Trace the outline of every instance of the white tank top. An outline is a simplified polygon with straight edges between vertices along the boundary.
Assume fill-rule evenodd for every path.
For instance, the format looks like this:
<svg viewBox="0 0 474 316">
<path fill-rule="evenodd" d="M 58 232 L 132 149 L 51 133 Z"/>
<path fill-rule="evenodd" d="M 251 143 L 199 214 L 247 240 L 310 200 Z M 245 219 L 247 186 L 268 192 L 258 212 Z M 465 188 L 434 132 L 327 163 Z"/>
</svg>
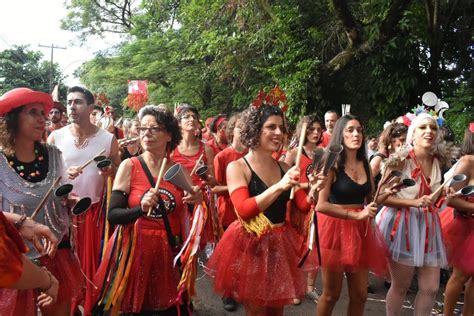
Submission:
<svg viewBox="0 0 474 316">
<path fill-rule="evenodd" d="M 74 144 L 74 138 L 71 133 L 69 125 L 58 130 L 52 132 L 55 145 L 61 150 L 64 163 L 66 169 L 73 166 L 78 167 L 82 165 L 90 159 L 94 157 L 103 150 L 105 150 L 105 156 L 109 158 L 110 154 L 113 135 L 103 129 L 99 129 L 97 133 L 89 138 L 86 145 L 79 148 Z M 87 167 L 83 169 L 83 173 L 73 180 L 68 180 L 74 187 L 72 192 L 76 194 L 81 198 L 86 197 L 90 197 L 93 203 L 99 202 L 104 189 L 105 183 L 104 178 L 98 173 L 99 169 L 96 167 L 96 163 L 92 162 Z"/>
</svg>

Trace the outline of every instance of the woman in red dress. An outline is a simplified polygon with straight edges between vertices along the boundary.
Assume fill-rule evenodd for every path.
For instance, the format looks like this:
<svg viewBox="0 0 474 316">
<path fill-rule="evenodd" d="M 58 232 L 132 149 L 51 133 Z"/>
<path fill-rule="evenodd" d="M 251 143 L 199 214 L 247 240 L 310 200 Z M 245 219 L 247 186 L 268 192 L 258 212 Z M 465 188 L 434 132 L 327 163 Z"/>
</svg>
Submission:
<svg viewBox="0 0 474 316">
<path fill-rule="evenodd" d="M 141 124 L 138 128 L 143 152 L 140 156 L 127 159 L 120 165 L 114 182 L 108 218 L 110 223 L 119 226 L 109 241 L 104 259 L 100 266 L 94 281 L 99 289 L 94 293 L 97 303 L 94 310 L 85 313 L 98 313 L 102 310 L 132 314 L 166 312 L 172 315 L 178 314 L 187 315 L 187 310 L 184 305 L 186 298 L 179 297 L 178 286 L 180 279 L 180 269 L 173 264 L 176 248 L 176 241 L 183 238 L 184 225 L 186 220 L 184 215 L 187 211 L 186 203 L 200 202 L 200 193 L 192 192 L 188 194 L 169 182 L 161 181 L 158 191 L 154 189 L 154 182 L 157 178 L 163 159 L 176 147 L 181 138 L 177 122 L 170 112 L 153 106 L 144 106 L 138 115 Z M 147 217 L 148 210 L 157 206 L 159 199 L 163 202 L 161 211 L 166 212 L 170 225 L 168 229 L 163 214 L 155 210 Z M 168 161 L 165 170 L 173 165 L 174 161 Z M 147 172 L 151 174 L 152 180 L 148 177 Z"/>
<path fill-rule="evenodd" d="M 241 136 L 242 143 L 249 148 L 249 153 L 228 165 L 227 172 L 227 181 L 228 189 L 239 219 L 231 224 L 225 232 L 207 266 L 209 273 L 214 276 L 214 289 L 221 294 L 231 293 L 236 300 L 244 304 L 247 315 L 282 315 L 284 305 L 293 303 L 294 299 L 304 296 L 306 284 L 303 271 L 297 267 L 299 259 L 298 247 L 301 243 L 301 238 L 291 226 L 286 223 L 287 202 L 290 195 L 290 188 L 298 183 L 300 172 L 297 166 L 290 169 L 285 163 L 274 160 L 271 154 L 280 148 L 286 130 L 283 119 L 283 113 L 279 107 L 268 105 L 258 107 L 251 107 L 244 115 Z M 314 198 L 319 187 L 324 186 L 324 179 L 313 185 L 309 194 L 302 190 L 296 190 L 295 201 L 300 209 L 309 211 L 309 196 Z"/>
<path fill-rule="evenodd" d="M 347 277 L 349 296 L 348 315 L 363 315 L 365 303 L 367 296 L 368 274 L 369 270 L 379 274 L 384 274 L 387 269 L 387 261 L 382 236 L 370 226 L 366 235 L 367 220 L 374 217 L 376 213 L 376 204 L 371 202 L 374 189 L 374 182 L 367 159 L 365 148 L 365 134 L 360 120 L 353 115 L 345 115 L 336 122 L 329 146 L 342 144 L 344 148 L 339 157 L 334 168 L 329 172 L 328 179 L 329 184 L 321 191 L 316 209 L 318 213 L 322 267 L 323 292 L 319 300 L 317 308 L 317 315 L 331 315 L 340 295 L 345 273 Z M 382 201 L 381 197 L 378 202 Z"/>
</svg>

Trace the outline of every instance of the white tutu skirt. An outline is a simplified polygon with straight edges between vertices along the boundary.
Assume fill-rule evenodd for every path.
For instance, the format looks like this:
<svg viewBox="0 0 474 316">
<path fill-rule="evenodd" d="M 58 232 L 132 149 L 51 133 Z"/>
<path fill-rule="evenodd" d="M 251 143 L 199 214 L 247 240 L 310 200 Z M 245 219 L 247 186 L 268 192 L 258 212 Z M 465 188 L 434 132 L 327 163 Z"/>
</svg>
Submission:
<svg viewBox="0 0 474 316">
<path fill-rule="evenodd" d="M 447 266 L 447 258 L 441 230 L 440 219 L 437 211 L 432 212 L 417 208 L 402 208 L 398 209 L 387 207 L 383 207 L 376 217 L 376 222 L 387 244 L 392 260 L 405 265 L 420 267 L 424 266 L 443 267 Z"/>
</svg>

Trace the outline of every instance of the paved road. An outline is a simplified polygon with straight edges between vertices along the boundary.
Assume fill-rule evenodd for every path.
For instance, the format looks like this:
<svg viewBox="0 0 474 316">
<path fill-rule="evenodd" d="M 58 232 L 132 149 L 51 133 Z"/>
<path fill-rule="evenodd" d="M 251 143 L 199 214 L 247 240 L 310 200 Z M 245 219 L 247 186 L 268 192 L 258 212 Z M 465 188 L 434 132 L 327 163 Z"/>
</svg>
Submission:
<svg viewBox="0 0 474 316">
<path fill-rule="evenodd" d="M 197 287 L 198 297 L 194 300 L 195 306 L 195 315 L 204 316 L 219 316 L 223 315 L 232 316 L 236 316 L 245 315 L 243 307 L 239 306 L 238 310 L 234 312 L 226 312 L 222 307 L 222 303 L 220 299 L 212 290 L 212 286 L 211 279 L 202 272 L 202 268 L 198 273 Z M 370 284 L 375 293 L 369 295 L 365 308 L 365 315 L 372 315 L 374 316 L 385 315 L 385 298 L 387 289 L 385 287 L 383 281 L 370 276 Z M 300 305 L 294 306 L 289 306 L 285 308 L 284 315 L 293 315 L 297 316 L 316 315 L 316 306 L 312 301 L 305 299 Z M 346 285 L 344 285 L 343 291 L 341 297 L 334 310 L 334 315 L 346 315 L 346 311 L 348 300 L 348 295 Z M 409 291 L 402 313 L 403 316 L 413 315 L 414 291 Z M 437 301 L 442 303 L 444 287 L 438 293 Z M 321 289 L 320 279 L 318 277 L 317 288 Z M 439 315 L 434 309 L 432 315 Z M 412 286 L 416 287 L 415 282 Z"/>
</svg>

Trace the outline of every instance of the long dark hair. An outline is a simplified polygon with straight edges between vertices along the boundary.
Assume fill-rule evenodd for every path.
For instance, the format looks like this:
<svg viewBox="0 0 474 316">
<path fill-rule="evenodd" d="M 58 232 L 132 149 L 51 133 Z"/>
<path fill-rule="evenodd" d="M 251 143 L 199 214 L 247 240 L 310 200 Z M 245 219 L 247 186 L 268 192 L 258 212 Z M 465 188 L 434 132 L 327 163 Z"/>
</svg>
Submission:
<svg viewBox="0 0 474 316">
<path fill-rule="evenodd" d="M 363 127 L 362 123 L 358 117 L 349 114 L 343 116 L 337 120 L 330 140 L 329 147 L 333 145 L 337 145 L 339 144 L 344 146 L 344 130 L 348 122 L 352 120 L 357 120 L 361 125 Z M 361 146 L 358 150 L 356 154 L 356 159 L 364 162 L 364 165 L 368 164 L 366 149 L 365 143 L 366 139 L 364 128 L 362 128 L 362 135 Z M 347 158 L 345 149 L 340 154 L 337 161 L 335 165 L 336 169 L 344 168 L 345 163 Z"/>
</svg>

